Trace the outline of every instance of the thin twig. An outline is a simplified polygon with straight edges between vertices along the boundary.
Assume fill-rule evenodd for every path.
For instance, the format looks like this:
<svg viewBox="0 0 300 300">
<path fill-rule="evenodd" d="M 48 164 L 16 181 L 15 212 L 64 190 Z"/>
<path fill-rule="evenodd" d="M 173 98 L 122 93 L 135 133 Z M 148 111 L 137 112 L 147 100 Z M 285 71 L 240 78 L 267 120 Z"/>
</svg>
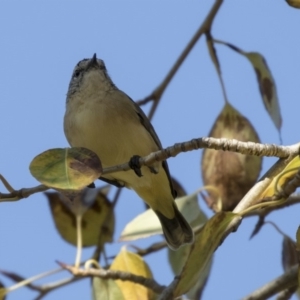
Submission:
<svg viewBox="0 0 300 300">
<path fill-rule="evenodd" d="M 38 186 L 30 188 L 23 188 L 19 190 L 13 190 L 12 192 L 8 193 L 0 193 L 0 202 L 4 202 L 9 201 L 7 202 L 22 200 L 20 199 L 26 198 L 35 193 L 46 191 L 50 188 L 44 185 L 38 185 Z"/>
<path fill-rule="evenodd" d="M 217 73 L 221 86 L 223 94 L 224 99 L 226 103 L 230 102 L 228 100 L 224 82 L 223 79 L 221 71 L 221 69 L 219 61 L 216 50 L 214 46 L 213 40 L 210 32 L 207 32 L 206 35 L 206 40 L 208 49 L 213 63 L 216 69 Z"/>
<path fill-rule="evenodd" d="M 270 282 L 263 286 L 244 298 L 242 299 L 245 300 L 264 300 L 284 290 L 297 286 L 298 269 L 298 265 L 295 265 L 289 270 L 285 273 L 279 277 Z"/>
<path fill-rule="evenodd" d="M 147 248 L 143 249 L 138 247 L 134 245 L 131 245 L 131 247 L 135 249 L 137 254 L 140 256 L 145 256 L 152 253 L 156 252 L 166 247 L 167 245 L 168 244 L 164 241 L 156 243 L 155 243 L 150 246 Z"/>
<path fill-rule="evenodd" d="M 39 286 L 38 289 L 40 292 L 40 294 L 33 300 L 39 300 L 41 299 L 49 293 L 57 289 L 73 283 L 80 280 L 84 279 L 84 277 L 77 277 L 71 276 L 73 277 L 63 279 L 55 282 Z"/>
<path fill-rule="evenodd" d="M 148 102 L 152 99 L 154 102 L 149 113 L 149 119 L 151 120 L 157 107 L 160 100 L 165 90 L 180 67 L 188 55 L 202 35 L 206 32 L 210 30 L 213 21 L 220 7 L 224 0 L 216 0 L 213 6 L 205 19 L 190 41 L 176 61 L 175 63 L 160 85 L 148 96 L 144 100 L 136 102 L 141 105 Z"/>
<path fill-rule="evenodd" d="M 165 288 L 165 289 L 161 294 L 158 300 L 174 300 L 173 293 L 178 283 L 180 278 L 177 276 L 176 275 L 174 279 L 167 288 Z"/>
<path fill-rule="evenodd" d="M 104 279 L 112 279 L 117 280 L 128 281 L 142 285 L 152 290 L 156 293 L 162 293 L 166 287 L 158 284 L 155 280 L 150 278 L 146 278 L 142 276 L 132 274 L 132 273 L 120 271 L 113 270 L 97 269 L 92 268 L 88 269 L 79 269 L 72 266 L 59 263 L 62 267 L 70 272 L 77 277 L 98 277 Z"/>
</svg>

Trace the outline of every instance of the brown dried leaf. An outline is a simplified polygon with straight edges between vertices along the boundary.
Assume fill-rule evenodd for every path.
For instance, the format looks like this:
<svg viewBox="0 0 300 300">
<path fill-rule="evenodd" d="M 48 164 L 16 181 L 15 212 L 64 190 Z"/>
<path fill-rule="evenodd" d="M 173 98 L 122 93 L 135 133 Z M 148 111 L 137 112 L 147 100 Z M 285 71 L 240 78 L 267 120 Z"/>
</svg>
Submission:
<svg viewBox="0 0 300 300">
<path fill-rule="evenodd" d="M 299 10 L 300 6 L 300 0 L 286 0 L 287 3 L 291 6 L 295 8 L 298 8 Z"/>
<path fill-rule="evenodd" d="M 254 52 L 244 52 L 243 54 L 249 59 L 253 66 L 256 73 L 259 86 L 260 92 L 262 96 L 264 105 L 279 132 L 282 124 L 282 121 L 279 104 L 276 88 L 275 81 L 273 77 L 265 59 L 261 54 Z"/>
<path fill-rule="evenodd" d="M 266 109 L 272 120 L 278 130 L 280 135 L 281 124 L 282 126 L 282 120 L 276 88 L 275 81 L 271 72 L 264 57 L 260 53 L 254 52 L 246 52 L 232 44 L 218 40 L 214 40 L 215 43 L 219 43 L 227 46 L 233 50 L 244 56 L 248 58 L 252 65 L 256 73 L 260 92 Z"/>
<path fill-rule="evenodd" d="M 222 210 L 227 211 L 232 210 L 253 185 L 257 179 L 261 168 L 262 157 L 248 156 L 237 153 L 225 151 L 218 151 L 206 148 L 203 152 L 201 167 L 203 180 L 206 186 L 212 186 L 218 191 L 218 195 L 214 192 L 208 191 L 207 205 L 215 211 L 219 211 L 218 204 L 218 199 L 221 198 L 222 204 Z M 236 139 L 242 141 L 246 141 L 259 142 L 259 137 L 255 130 L 249 121 L 227 102 L 217 118 L 208 136 L 219 138 L 225 138 Z"/>
</svg>

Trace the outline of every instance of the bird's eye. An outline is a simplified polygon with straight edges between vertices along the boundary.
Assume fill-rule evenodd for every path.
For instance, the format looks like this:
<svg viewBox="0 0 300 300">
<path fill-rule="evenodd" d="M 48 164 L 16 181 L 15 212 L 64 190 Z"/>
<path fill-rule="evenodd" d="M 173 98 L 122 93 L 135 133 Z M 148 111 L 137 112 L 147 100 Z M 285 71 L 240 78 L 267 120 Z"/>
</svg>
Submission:
<svg viewBox="0 0 300 300">
<path fill-rule="evenodd" d="M 74 73 L 74 77 L 73 75 L 74 78 L 78 78 L 81 72 L 81 70 L 76 70 Z"/>
</svg>

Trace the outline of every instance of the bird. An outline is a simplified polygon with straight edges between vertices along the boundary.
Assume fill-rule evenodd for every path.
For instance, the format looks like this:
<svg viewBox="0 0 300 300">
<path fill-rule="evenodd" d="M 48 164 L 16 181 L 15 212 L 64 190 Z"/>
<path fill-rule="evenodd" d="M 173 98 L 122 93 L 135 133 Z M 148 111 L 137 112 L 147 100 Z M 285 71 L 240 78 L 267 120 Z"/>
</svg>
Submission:
<svg viewBox="0 0 300 300">
<path fill-rule="evenodd" d="M 113 166 L 130 161 L 134 166 L 134 159 L 141 157 L 162 149 L 162 145 L 150 121 L 140 107 L 126 94 L 117 88 L 108 74 L 104 61 L 100 59 L 94 54 L 92 58 L 79 61 L 75 67 L 70 81 L 66 99 L 66 109 L 64 119 L 64 133 L 71 147 L 85 147 L 97 154 L 104 168 Z M 134 190 L 156 214 L 161 224 L 166 241 L 170 249 L 176 250 L 183 245 L 194 243 L 194 234 L 192 228 L 177 208 L 175 201 L 176 193 L 173 188 L 167 161 L 157 162 L 150 167 L 144 166 L 127 171 L 121 171 L 101 176 L 100 179 L 119 187 L 126 187 Z"/>
</svg>

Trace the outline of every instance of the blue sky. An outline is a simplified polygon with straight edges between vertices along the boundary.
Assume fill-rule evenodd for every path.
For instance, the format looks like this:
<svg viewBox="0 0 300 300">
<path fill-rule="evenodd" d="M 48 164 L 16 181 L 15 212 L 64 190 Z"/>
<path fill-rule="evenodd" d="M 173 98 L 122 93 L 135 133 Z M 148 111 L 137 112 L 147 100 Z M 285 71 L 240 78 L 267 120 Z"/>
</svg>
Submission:
<svg viewBox="0 0 300 300">
<path fill-rule="evenodd" d="M 96 52 L 98 57 L 103 59 L 115 84 L 135 100 L 144 98 L 160 83 L 203 20 L 214 1 L 160 1 L 77 1 L 51 2 L 17 1 L 0 3 L 0 31 L 1 35 L 0 62 L 1 66 L 0 81 L 0 133 L 1 139 L 0 158 L 0 171 L 14 188 L 31 187 L 38 184 L 30 174 L 28 167 L 33 157 L 47 149 L 68 146 L 62 127 L 65 105 L 65 97 L 73 68 L 79 60 L 90 57 Z M 264 55 L 276 81 L 283 120 L 282 132 L 283 144 L 287 145 L 299 142 L 298 131 L 300 84 L 300 62 L 299 58 L 300 42 L 298 31 L 300 25 L 299 10 L 292 9 L 282 0 L 246 1 L 225 1 L 215 20 L 212 32 L 214 37 L 232 43 L 246 51 L 257 51 Z M 164 146 L 208 135 L 214 121 L 224 104 L 220 85 L 205 44 L 203 37 L 194 48 L 165 92 L 153 120 L 153 124 Z M 15 203 L 0 203 L 0 269 L 13 271 L 27 277 L 55 268 L 55 260 L 73 263 L 76 249 L 62 240 L 55 230 L 44 195 L 39 194 Z M 246 218 L 237 232 L 230 235 L 216 252 L 212 272 L 202 299 L 239 299 L 282 273 L 281 258 L 282 237 L 270 226 L 266 225 L 255 239 L 248 240 L 257 218 Z M 246 59 L 223 46 L 216 45 L 230 103 L 250 120 L 258 132 L 262 142 L 279 144 L 278 134 L 261 101 L 254 71 Z M 190 193 L 202 186 L 200 167 L 201 151 L 193 151 L 168 160 L 171 172 Z M 123 227 L 144 208 L 143 202 L 131 191 L 124 191 L 117 207 L 116 241 Z M 299 222 L 299 206 L 271 214 L 268 218 L 294 239 Z M 158 283 L 168 284 L 173 276 L 167 261 L 167 251 L 161 251 L 146 258 Z M 72 300 L 90 298 L 89 281 L 85 280 L 49 294 L 45 299 L 64 299 L 72 294 Z M 9 295 L 8 299 L 33 299 L 34 293 L 24 288 Z M 118 252 L 121 244 L 117 242 L 106 249 L 111 256 Z M 275 161 L 274 157 L 263 160 L 263 174 Z M 161 238 L 137 241 L 135 244 L 144 247 Z M 88 258 L 93 250 L 88 248 L 84 253 L 84 258 Z M 200 206 L 211 216 L 203 201 L 199 200 Z M 12 283 L 0 276 L 1 281 L 8 285 Z M 1 184 L 0 192 L 6 192 Z"/>
</svg>

